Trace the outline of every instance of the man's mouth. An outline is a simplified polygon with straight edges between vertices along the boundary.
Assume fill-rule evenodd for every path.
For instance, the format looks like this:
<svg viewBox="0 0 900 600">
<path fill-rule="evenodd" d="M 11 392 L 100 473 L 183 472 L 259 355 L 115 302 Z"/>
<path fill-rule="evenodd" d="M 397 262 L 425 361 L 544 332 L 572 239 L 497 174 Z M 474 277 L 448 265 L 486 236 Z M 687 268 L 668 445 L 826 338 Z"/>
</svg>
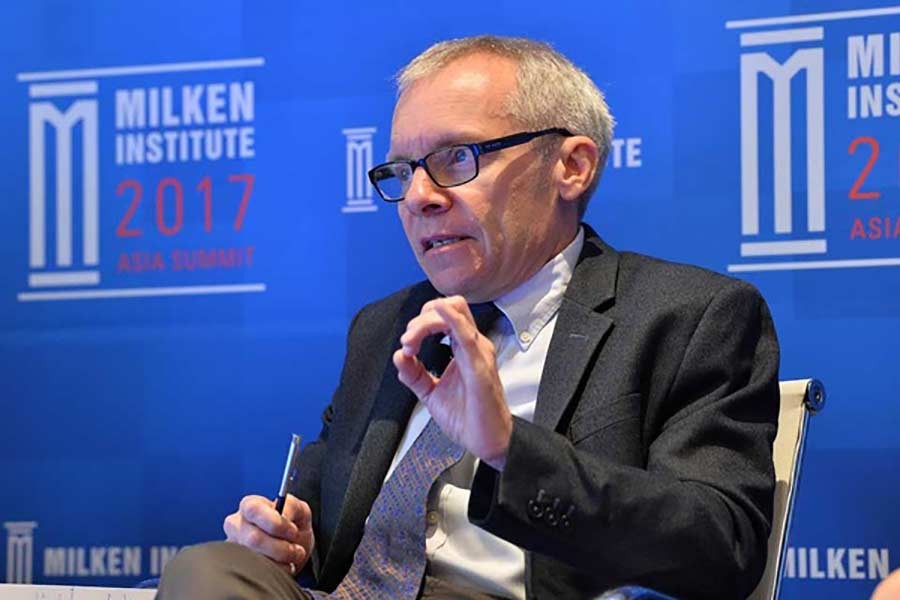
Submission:
<svg viewBox="0 0 900 600">
<path fill-rule="evenodd" d="M 422 242 L 423 251 L 425 252 L 462 241 L 469 238 L 466 236 L 438 236 L 425 239 Z"/>
</svg>

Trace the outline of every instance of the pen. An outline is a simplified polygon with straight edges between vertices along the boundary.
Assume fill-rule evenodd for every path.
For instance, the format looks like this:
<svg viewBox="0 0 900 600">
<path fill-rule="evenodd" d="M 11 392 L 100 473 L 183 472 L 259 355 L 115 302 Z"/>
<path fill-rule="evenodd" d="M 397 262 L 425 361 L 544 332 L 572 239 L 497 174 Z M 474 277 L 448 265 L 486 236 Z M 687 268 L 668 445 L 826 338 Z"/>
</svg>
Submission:
<svg viewBox="0 0 900 600">
<path fill-rule="evenodd" d="M 298 462 L 302 437 L 293 433 L 283 475 L 276 500 L 275 508 L 280 515 L 283 511 L 286 498 L 290 484 L 297 480 Z"/>
</svg>

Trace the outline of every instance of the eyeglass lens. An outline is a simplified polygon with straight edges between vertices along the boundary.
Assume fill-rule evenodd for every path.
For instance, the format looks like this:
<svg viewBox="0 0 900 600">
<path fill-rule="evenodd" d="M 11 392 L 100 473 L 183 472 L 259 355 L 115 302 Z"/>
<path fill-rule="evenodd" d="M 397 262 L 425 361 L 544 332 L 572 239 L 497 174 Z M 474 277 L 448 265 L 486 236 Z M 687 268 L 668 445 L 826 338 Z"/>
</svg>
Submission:
<svg viewBox="0 0 900 600">
<path fill-rule="evenodd" d="M 448 148 L 437 150 L 424 158 L 426 170 L 436 184 L 443 187 L 448 187 L 462 184 L 474 178 L 477 173 L 477 164 L 475 156 L 471 148 L 467 146 L 453 146 Z M 374 183 L 385 197 L 392 199 L 399 199 L 404 197 L 411 183 L 413 171 L 409 163 L 395 162 L 381 166 L 373 171 Z"/>
</svg>

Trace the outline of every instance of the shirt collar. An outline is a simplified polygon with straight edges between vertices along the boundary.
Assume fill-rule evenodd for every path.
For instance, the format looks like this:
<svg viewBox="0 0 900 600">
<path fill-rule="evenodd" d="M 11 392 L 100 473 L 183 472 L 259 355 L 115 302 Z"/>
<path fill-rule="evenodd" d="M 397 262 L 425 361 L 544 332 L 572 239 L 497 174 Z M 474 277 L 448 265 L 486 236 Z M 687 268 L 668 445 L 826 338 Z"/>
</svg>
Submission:
<svg viewBox="0 0 900 600">
<path fill-rule="evenodd" d="M 578 233 L 570 244 L 541 268 L 535 275 L 515 289 L 494 301 L 498 308 L 503 312 L 511 326 L 518 345 L 523 352 L 527 350 L 538 334 L 555 315 L 561 306 L 564 293 L 570 280 L 584 243 L 584 229 L 579 227 Z"/>
</svg>

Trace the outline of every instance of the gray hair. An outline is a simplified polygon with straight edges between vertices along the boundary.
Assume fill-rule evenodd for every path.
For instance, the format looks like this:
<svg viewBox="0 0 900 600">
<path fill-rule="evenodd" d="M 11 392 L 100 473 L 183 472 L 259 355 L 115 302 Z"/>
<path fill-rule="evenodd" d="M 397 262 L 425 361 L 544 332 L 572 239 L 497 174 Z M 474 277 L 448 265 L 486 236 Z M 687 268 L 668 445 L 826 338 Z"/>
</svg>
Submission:
<svg viewBox="0 0 900 600">
<path fill-rule="evenodd" d="M 472 54 L 485 53 L 508 58 L 517 64 L 517 88 L 508 98 L 505 107 L 511 117 L 532 131 L 561 126 L 576 134 L 588 136 L 597 144 L 599 151 L 599 163 L 594 177 L 578 200 L 579 217 L 583 215 L 597 186 L 612 145 L 614 121 L 602 93 L 587 74 L 548 44 L 528 39 L 483 35 L 445 41 L 433 45 L 417 56 L 396 75 L 398 97 L 416 81 L 429 77 L 456 60 Z"/>
</svg>

